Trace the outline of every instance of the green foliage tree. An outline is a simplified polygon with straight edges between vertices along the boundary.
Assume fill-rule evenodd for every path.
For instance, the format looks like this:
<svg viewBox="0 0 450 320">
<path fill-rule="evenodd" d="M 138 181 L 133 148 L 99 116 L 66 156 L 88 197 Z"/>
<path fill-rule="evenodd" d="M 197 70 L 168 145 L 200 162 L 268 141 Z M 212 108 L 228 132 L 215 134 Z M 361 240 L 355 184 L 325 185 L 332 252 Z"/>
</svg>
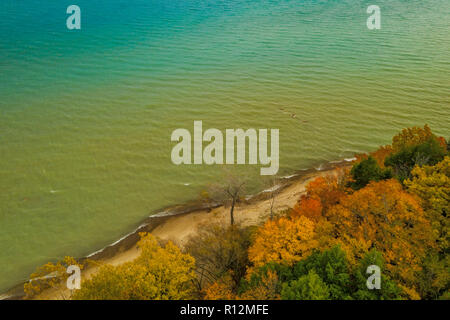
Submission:
<svg viewBox="0 0 450 320">
<path fill-rule="evenodd" d="M 386 158 L 385 162 L 385 166 L 389 166 L 393 168 L 396 177 L 402 182 L 406 179 L 411 178 L 411 171 L 415 166 L 434 165 L 439 162 L 442 161 L 446 153 L 445 149 L 434 136 L 424 142 L 416 145 L 407 146 Z"/>
<path fill-rule="evenodd" d="M 318 299 L 349 300 L 353 299 L 362 300 L 385 300 L 400 299 L 404 298 L 403 290 L 383 272 L 384 268 L 384 262 L 380 252 L 373 250 L 367 253 L 356 267 L 352 267 L 349 263 L 345 252 L 337 245 L 330 249 L 321 252 L 317 250 L 291 267 L 281 264 L 269 263 L 257 269 L 252 275 L 248 281 L 243 281 L 241 285 L 241 295 L 245 297 L 245 293 L 261 286 L 265 278 L 272 272 L 276 272 L 278 281 L 274 294 L 280 294 L 281 299 L 290 299 L 311 300 Z M 366 272 L 369 265 L 378 265 L 382 271 L 381 276 L 381 289 L 369 290 L 365 282 L 369 276 Z"/>
<path fill-rule="evenodd" d="M 384 268 L 384 261 L 381 253 L 375 250 L 370 250 L 364 257 L 356 269 L 353 275 L 353 290 L 352 298 L 359 300 L 395 300 L 402 299 L 402 290 L 383 272 Z M 370 265 L 378 266 L 381 270 L 381 285 L 380 289 L 368 289 L 366 282 L 368 277 L 367 270 Z"/>
<path fill-rule="evenodd" d="M 281 298 L 284 300 L 326 300 L 330 298 L 329 290 L 326 284 L 322 280 L 315 272 L 314 270 L 310 270 L 306 275 L 302 276 L 296 280 L 293 280 L 288 283 L 283 284 L 283 287 L 281 293 Z"/>
<path fill-rule="evenodd" d="M 351 174 L 353 179 L 349 186 L 355 190 L 358 190 L 364 187 L 371 181 L 377 181 L 384 180 L 392 178 L 392 170 L 389 168 L 385 169 L 381 169 L 376 160 L 371 156 L 354 165 L 351 170 Z"/>
<path fill-rule="evenodd" d="M 419 293 L 423 299 L 443 299 L 450 300 L 450 257 L 447 255 L 441 255 L 430 252 L 423 264 L 421 272 L 418 275 Z"/>
<path fill-rule="evenodd" d="M 307 274 L 308 274 L 309 270 L 314 270 L 319 277 L 325 282 L 329 289 L 330 299 L 337 299 L 341 300 L 350 298 L 350 278 L 349 265 L 344 251 L 339 246 L 335 246 L 332 248 L 322 252 L 316 251 L 307 258 L 297 263 L 293 269 L 293 274 L 294 278 L 298 278 Z"/>
<path fill-rule="evenodd" d="M 294 279 L 292 267 L 286 265 L 273 262 L 270 262 L 256 269 L 250 274 L 249 279 L 242 279 L 237 293 L 241 296 L 245 296 L 246 292 L 250 292 L 259 287 L 263 284 L 265 278 L 266 278 L 272 273 L 276 273 L 278 280 L 277 286 L 275 292 L 280 295 L 283 283 L 286 283 Z"/>
</svg>

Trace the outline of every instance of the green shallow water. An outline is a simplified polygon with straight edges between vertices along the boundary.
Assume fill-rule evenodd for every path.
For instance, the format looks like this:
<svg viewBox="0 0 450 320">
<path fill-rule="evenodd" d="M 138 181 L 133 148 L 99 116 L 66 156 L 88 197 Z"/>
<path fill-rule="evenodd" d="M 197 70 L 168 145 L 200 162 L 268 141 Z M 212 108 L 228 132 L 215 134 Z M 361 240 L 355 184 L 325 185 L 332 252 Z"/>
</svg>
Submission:
<svg viewBox="0 0 450 320">
<path fill-rule="evenodd" d="M 37 265 L 67 255 L 82 256 L 104 247 L 136 227 L 145 217 L 163 207 L 195 198 L 207 183 L 219 178 L 221 170 L 214 166 L 174 166 L 170 159 L 172 130 L 187 127 L 192 133 L 194 120 L 203 120 L 203 128 L 280 128 L 280 173 L 284 175 L 339 159 L 389 143 L 392 136 L 403 127 L 428 123 L 437 134 L 450 138 L 450 18 L 450 2 L 442 0 L 420 1 L 376 1 L 382 11 L 382 30 L 369 31 L 366 27 L 368 1 L 246 1 L 142 0 L 76 1 L 82 10 L 82 31 L 70 32 L 65 29 L 65 9 L 70 3 L 1 0 L 0 9 L 0 291 L 24 280 Z M 254 191 L 263 187 L 255 175 Z"/>
</svg>

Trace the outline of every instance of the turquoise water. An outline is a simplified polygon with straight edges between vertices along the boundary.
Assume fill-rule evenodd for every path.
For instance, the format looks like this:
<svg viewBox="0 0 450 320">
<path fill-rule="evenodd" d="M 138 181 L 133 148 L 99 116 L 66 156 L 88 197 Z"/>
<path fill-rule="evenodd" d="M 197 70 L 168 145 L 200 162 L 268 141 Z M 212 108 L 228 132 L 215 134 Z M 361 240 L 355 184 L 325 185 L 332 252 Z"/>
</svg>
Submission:
<svg viewBox="0 0 450 320">
<path fill-rule="evenodd" d="M 339 159 L 389 143 L 392 136 L 403 127 L 428 123 L 437 134 L 450 137 L 450 4 L 449 0 L 409 1 L 375 1 L 381 7 L 382 30 L 369 31 L 366 26 L 368 1 L 304 1 L 96 0 L 57 1 L 1 0 L 0 5 L 0 291 L 25 279 L 37 265 L 66 255 L 83 256 L 103 247 L 130 231 L 151 213 L 165 206 L 195 198 L 207 183 L 219 179 L 220 169 L 214 166 L 174 166 L 170 159 L 172 131 L 177 128 L 193 129 L 193 120 L 203 120 L 203 128 L 280 128 L 280 175 Z M 72 4 L 80 5 L 82 15 L 82 30 L 69 32 L 66 27 L 66 8 Z M 254 182 L 253 189 L 263 187 Z"/>
</svg>

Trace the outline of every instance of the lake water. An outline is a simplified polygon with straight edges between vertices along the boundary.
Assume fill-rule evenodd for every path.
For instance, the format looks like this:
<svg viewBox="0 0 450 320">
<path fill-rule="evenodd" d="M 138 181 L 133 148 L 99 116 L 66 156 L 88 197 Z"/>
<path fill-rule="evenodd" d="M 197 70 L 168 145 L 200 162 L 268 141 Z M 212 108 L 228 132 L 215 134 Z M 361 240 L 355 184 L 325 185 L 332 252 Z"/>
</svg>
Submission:
<svg viewBox="0 0 450 320">
<path fill-rule="evenodd" d="M 351 0 L 334 1 L 140 0 L 77 0 L 65 1 L 0 0 L 0 290 L 4 290 L 26 279 L 37 265 L 68 255 L 84 256 L 109 244 L 137 226 L 145 217 L 163 207 L 195 198 L 207 183 L 217 180 L 221 170 L 215 166 L 174 166 L 170 160 L 172 131 L 177 128 L 193 129 L 193 120 L 202 120 L 204 128 L 280 128 L 280 174 L 287 175 L 299 169 L 311 168 L 389 143 L 392 135 L 404 127 L 428 123 L 436 133 L 450 138 L 450 0 L 378 0 L 382 19 L 382 30 L 371 31 L 366 27 L 367 7 L 374 2 Z M 82 30 L 70 32 L 66 27 L 66 7 L 75 3 L 81 8 Z M 254 189 L 262 188 L 255 177 Z"/>
</svg>

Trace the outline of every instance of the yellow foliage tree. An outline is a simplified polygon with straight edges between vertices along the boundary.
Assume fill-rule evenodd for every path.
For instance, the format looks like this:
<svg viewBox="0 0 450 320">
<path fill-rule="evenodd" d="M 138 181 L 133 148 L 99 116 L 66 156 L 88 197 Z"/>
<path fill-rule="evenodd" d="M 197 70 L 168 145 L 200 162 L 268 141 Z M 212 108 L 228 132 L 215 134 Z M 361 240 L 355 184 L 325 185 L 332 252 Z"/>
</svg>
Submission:
<svg viewBox="0 0 450 320">
<path fill-rule="evenodd" d="M 44 290 L 51 288 L 53 288 L 60 292 L 63 299 L 68 298 L 64 296 L 63 290 L 65 287 L 67 279 L 71 275 L 67 272 L 67 268 L 72 265 L 77 265 L 80 269 L 83 269 L 83 265 L 75 260 L 73 257 L 66 256 L 63 260 L 53 263 L 50 262 L 42 266 L 38 267 L 36 271 L 30 275 L 30 280 L 24 284 L 24 288 L 25 296 L 28 299 L 32 298 L 40 293 Z"/>
<path fill-rule="evenodd" d="M 293 219 L 283 217 L 276 220 L 269 220 L 258 230 L 253 244 L 249 249 L 249 259 L 252 263 L 254 267 L 259 267 L 269 262 L 275 262 L 287 265 L 291 265 L 310 254 L 312 250 L 317 244 L 314 238 L 315 234 L 314 230 L 315 224 L 305 216 L 301 216 Z"/>
<path fill-rule="evenodd" d="M 233 300 L 237 298 L 234 292 L 234 282 L 231 275 L 228 273 L 216 281 L 208 285 L 204 290 L 204 300 Z"/>
<path fill-rule="evenodd" d="M 261 280 L 256 286 L 252 286 L 239 295 L 235 294 L 233 288 L 234 282 L 229 274 L 224 276 L 208 286 L 204 291 L 204 300 L 279 300 L 281 296 L 277 293 L 277 289 L 280 285 L 276 271 L 269 270 L 268 272 L 262 275 Z"/>
<path fill-rule="evenodd" d="M 425 142 L 429 139 L 434 136 L 429 126 L 425 125 L 423 128 L 415 126 L 410 128 L 405 128 L 398 134 L 394 136 L 392 142 L 392 146 L 393 152 L 397 152 L 407 147 L 421 144 Z"/>
<path fill-rule="evenodd" d="M 87 280 L 82 283 L 82 288 L 74 294 L 74 299 L 83 300 L 171 300 L 186 299 L 190 298 L 191 290 L 191 283 L 195 276 L 194 272 L 195 262 L 194 258 L 187 254 L 183 254 L 178 247 L 171 242 L 168 242 L 165 247 L 161 247 L 153 236 L 149 234 L 142 233 L 138 245 L 142 252 L 138 258 L 133 261 L 116 266 L 103 266 L 92 278 Z"/>
<path fill-rule="evenodd" d="M 246 300 L 278 300 L 282 297 L 277 293 L 277 288 L 280 284 L 277 273 L 274 271 L 268 270 L 268 272 L 262 276 L 260 283 L 258 285 L 247 290 L 239 296 L 239 299 Z"/>
<path fill-rule="evenodd" d="M 356 161 L 357 163 L 368 158 L 369 155 L 373 157 L 377 162 L 379 166 L 383 169 L 385 168 L 385 161 L 387 157 L 402 150 L 406 148 L 424 143 L 433 137 L 436 139 L 441 147 L 446 148 L 446 140 L 442 137 L 436 137 L 432 132 L 429 126 L 425 125 L 423 128 L 415 126 L 410 128 L 406 128 L 402 130 L 399 134 L 395 135 L 392 140 L 392 145 L 381 146 L 375 151 L 368 154 L 360 154 L 356 155 L 357 160 Z"/>
<path fill-rule="evenodd" d="M 404 181 L 410 192 L 419 196 L 422 206 L 427 214 L 433 225 L 433 229 L 438 233 L 438 243 L 441 250 L 448 250 L 449 244 L 449 232 L 450 224 L 448 216 L 450 213 L 450 158 L 448 155 L 444 160 L 434 166 L 415 167 L 412 172 L 412 179 Z"/>
</svg>

